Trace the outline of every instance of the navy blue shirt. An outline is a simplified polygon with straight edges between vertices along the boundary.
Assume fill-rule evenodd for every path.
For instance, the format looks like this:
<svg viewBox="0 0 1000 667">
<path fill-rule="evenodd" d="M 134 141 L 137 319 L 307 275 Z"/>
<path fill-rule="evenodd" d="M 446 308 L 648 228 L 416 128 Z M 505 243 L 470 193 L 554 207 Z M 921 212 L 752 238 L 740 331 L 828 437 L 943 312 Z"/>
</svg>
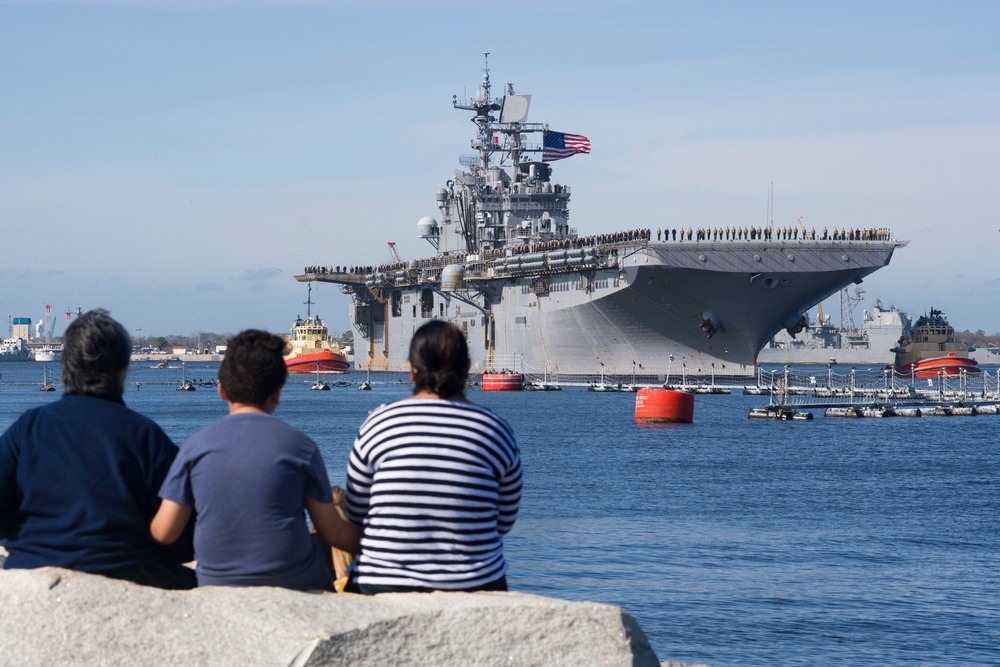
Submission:
<svg viewBox="0 0 1000 667">
<path fill-rule="evenodd" d="M 131 569 L 154 563 L 181 563 L 192 559 L 190 535 L 168 549 L 155 544 L 149 534 L 148 526 L 159 505 L 158 490 L 179 450 L 153 421 L 127 408 L 122 401 L 81 395 L 66 395 L 54 403 L 28 410 L 0 437 L 0 538 L 6 537 L 6 549 L 11 553 L 3 567 L 7 569 L 53 566 L 99 574 L 124 575 Z"/>
</svg>

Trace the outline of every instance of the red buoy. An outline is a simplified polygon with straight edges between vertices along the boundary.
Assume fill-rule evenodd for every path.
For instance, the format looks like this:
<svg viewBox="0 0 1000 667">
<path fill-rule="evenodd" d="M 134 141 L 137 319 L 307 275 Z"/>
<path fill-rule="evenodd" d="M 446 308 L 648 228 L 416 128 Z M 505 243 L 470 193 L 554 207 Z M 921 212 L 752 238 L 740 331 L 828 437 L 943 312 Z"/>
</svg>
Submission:
<svg viewBox="0 0 1000 667">
<path fill-rule="evenodd" d="M 694 401 L 694 395 L 689 392 L 665 389 L 643 388 L 638 391 L 636 396 L 635 419 L 636 423 L 693 423 Z"/>
<path fill-rule="evenodd" d="M 506 372 L 500 373 L 483 373 L 481 387 L 482 391 L 522 391 L 524 384 L 524 377 L 522 373 Z"/>
</svg>

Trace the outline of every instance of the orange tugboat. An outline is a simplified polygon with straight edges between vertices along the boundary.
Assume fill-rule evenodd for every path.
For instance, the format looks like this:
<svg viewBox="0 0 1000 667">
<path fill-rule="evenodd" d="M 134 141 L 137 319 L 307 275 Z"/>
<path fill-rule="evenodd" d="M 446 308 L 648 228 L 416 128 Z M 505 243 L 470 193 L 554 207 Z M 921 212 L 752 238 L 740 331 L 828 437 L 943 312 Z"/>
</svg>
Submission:
<svg viewBox="0 0 1000 667">
<path fill-rule="evenodd" d="M 304 319 L 297 318 L 293 326 L 291 334 L 285 336 L 290 350 L 285 356 L 285 362 L 289 372 L 293 374 L 318 373 L 345 373 L 349 368 L 349 364 L 338 343 L 330 338 L 324 321 L 317 316 L 308 316 Z"/>
<path fill-rule="evenodd" d="M 288 372 L 294 374 L 317 373 L 344 373 L 348 371 L 349 364 L 337 341 L 331 339 L 324 321 L 317 316 L 311 316 L 311 283 L 307 303 L 307 317 L 303 319 L 297 316 L 290 334 L 285 337 L 288 344 L 285 361 Z"/>
<path fill-rule="evenodd" d="M 922 315 L 915 323 L 909 336 L 901 338 L 897 347 L 891 350 L 895 355 L 894 370 L 897 374 L 918 377 L 936 377 L 940 375 L 955 376 L 963 373 L 972 374 L 979 374 L 978 362 L 970 358 L 968 346 L 956 342 L 954 329 L 943 316 L 942 311 L 931 308 L 930 315 Z"/>
</svg>

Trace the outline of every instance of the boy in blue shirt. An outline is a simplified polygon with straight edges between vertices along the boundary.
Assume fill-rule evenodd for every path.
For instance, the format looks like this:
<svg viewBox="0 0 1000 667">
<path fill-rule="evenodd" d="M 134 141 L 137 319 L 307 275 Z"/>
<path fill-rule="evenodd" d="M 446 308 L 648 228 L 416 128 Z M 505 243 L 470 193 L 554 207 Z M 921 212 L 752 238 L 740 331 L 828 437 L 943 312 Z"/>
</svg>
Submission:
<svg viewBox="0 0 1000 667">
<path fill-rule="evenodd" d="M 307 512 L 318 534 L 328 545 L 357 553 L 361 530 L 341 518 L 333 503 L 327 472 L 317 445 L 306 435 L 273 416 L 288 374 L 283 357 L 284 339 L 260 330 L 245 330 L 230 340 L 219 372 L 218 395 L 229 404 L 229 415 L 192 436 L 182 447 L 161 488 L 162 505 L 149 527 L 153 537 L 159 544 L 170 544 L 182 534 L 190 519 L 195 514 L 194 545 L 199 585 L 276 586 L 299 590 L 332 590 L 332 577 L 320 546 L 312 542 L 305 516 Z"/>
</svg>

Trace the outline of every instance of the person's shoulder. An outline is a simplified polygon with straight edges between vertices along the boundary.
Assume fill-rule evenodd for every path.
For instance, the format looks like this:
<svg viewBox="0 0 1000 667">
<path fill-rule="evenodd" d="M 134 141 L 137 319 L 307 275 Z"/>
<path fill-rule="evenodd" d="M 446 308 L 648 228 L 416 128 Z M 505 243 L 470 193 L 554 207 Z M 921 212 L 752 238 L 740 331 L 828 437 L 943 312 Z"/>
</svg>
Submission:
<svg viewBox="0 0 1000 667">
<path fill-rule="evenodd" d="M 490 408 L 467 401 L 447 401 L 448 405 L 454 409 L 464 410 L 469 413 L 493 420 L 499 421 L 505 423 L 506 420 Z"/>
<path fill-rule="evenodd" d="M 380 405 L 370 411 L 365 421 L 369 423 L 388 416 L 410 411 L 409 408 L 413 407 L 414 401 L 404 399 Z"/>
<path fill-rule="evenodd" d="M 223 431 L 250 431 L 261 440 L 270 440 L 280 442 L 298 441 L 312 445 L 316 445 L 308 434 L 283 420 L 277 416 L 261 413 L 244 413 L 235 415 L 229 415 L 212 426 Z"/>
</svg>

